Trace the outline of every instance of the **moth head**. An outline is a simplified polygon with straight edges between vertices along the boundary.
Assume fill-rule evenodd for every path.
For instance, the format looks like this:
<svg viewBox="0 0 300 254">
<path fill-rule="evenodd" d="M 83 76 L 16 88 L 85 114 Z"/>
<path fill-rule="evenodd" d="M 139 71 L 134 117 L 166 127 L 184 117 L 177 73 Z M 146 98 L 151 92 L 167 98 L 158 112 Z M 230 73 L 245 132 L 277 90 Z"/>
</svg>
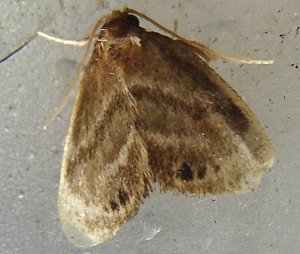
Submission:
<svg viewBox="0 0 300 254">
<path fill-rule="evenodd" d="M 101 30 L 101 32 L 99 36 L 101 38 L 108 38 L 106 39 L 112 38 L 112 39 L 125 37 L 137 29 L 139 29 L 139 20 L 135 15 L 131 14 L 129 14 L 126 10 L 124 11 L 113 11 L 110 15 L 106 16 L 106 18 Z"/>
</svg>

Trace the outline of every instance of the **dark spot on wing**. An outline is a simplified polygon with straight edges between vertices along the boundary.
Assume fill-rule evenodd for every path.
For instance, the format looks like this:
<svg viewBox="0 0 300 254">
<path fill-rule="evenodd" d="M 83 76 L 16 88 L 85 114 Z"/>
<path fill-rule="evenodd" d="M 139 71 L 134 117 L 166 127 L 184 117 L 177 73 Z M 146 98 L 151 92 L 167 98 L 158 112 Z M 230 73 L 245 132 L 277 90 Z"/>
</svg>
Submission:
<svg viewBox="0 0 300 254">
<path fill-rule="evenodd" d="M 123 188 L 120 188 L 118 192 L 118 197 L 121 205 L 124 206 L 125 206 L 129 199 L 128 195 Z"/>
<path fill-rule="evenodd" d="M 199 167 L 197 175 L 200 180 L 204 178 L 205 178 L 206 172 L 207 169 L 205 165 Z"/>
<path fill-rule="evenodd" d="M 110 206 L 112 210 L 114 210 L 118 209 L 118 205 L 115 201 L 111 199 L 110 202 Z"/>
<path fill-rule="evenodd" d="M 189 181 L 193 180 L 193 173 L 189 165 L 185 162 L 184 162 L 181 168 L 177 173 L 180 178 L 185 181 Z"/>
</svg>

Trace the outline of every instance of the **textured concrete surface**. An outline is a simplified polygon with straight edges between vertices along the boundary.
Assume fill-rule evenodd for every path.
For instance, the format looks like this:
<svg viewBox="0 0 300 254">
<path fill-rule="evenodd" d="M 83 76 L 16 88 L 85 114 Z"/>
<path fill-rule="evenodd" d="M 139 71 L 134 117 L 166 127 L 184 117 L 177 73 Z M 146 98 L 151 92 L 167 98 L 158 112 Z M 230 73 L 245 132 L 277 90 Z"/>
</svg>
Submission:
<svg viewBox="0 0 300 254">
<path fill-rule="evenodd" d="M 64 137 L 67 130 L 72 104 L 72 100 L 46 132 L 42 130 L 43 124 L 63 97 L 72 78 L 72 74 L 82 55 L 82 49 L 62 45 L 36 38 L 25 48 L 0 65 L 0 132 L 0 196 L 0 253 L 200 253 L 241 253 L 245 254 L 272 253 L 300 253 L 300 203 L 299 199 L 300 153 L 300 71 L 298 67 L 300 60 L 298 27 L 300 23 L 300 2 L 296 0 L 284 1 L 235 0 L 189 1 L 103 1 L 98 0 L 76 1 L 67 0 L 55 1 L 17 1 L 1 0 L 0 5 L 1 12 L 0 23 L 1 58 L 20 45 L 38 30 L 66 38 L 80 39 L 86 36 L 97 18 L 112 9 L 121 8 L 124 4 L 141 11 L 173 30 L 178 23 L 178 33 L 222 51 L 246 55 L 256 58 L 276 58 L 276 64 L 268 66 L 250 66 L 219 62 L 213 64 L 218 72 L 243 96 L 261 121 L 266 126 L 276 148 L 276 161 L 273 167 L 264 174 L 262 183 L 258 190 L 244 195 L 209 196 L 189 198 L 156 191 L 145 202 L 137 216 L 124 226 L 116 236 L 98 246 L 88 249 L 77 248 L 68 241 L 61 230 L 56 209 L 56 202 Z"/>
</svg>

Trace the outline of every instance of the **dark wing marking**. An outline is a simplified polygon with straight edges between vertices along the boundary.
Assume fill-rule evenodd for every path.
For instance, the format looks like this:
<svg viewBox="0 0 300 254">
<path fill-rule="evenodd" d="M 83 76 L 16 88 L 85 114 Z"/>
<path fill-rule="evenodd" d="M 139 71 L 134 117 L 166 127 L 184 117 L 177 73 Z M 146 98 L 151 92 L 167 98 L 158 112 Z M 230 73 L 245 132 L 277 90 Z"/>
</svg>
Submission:
<svg viewBox="0 0 300 254">
<path fill-rule="evenodd" d="M 123 80 L 119 76 L 115 65 L 104 56 L 99 56 L 100 47 L 95 47 L 91 60 L 84 74 L 75 104 L 65 146 L 58 200 L 59 215 L 63 229 L 70 240 L 81 246 L 89 246 L 97 244 L 115 233 L 121 225 L 134 215 L 142 201 L 151 189 L 151 172 L 148 168 L 148 159 L 145 145 L 136 130 L 136 106 Z"/>
<path fill-rule="evenodd" d="M 146 32 L 140 28 L 135 35 L 141 39 L 141 47 L 132 48 L 125 56 L 115 53 L 119 65 L 122 70 L 130 91 L 137 102 L 140 123 L 138 130 L 147 146 L 150 167 L 154 174 L 155 179 L 165 190 L 170 189 L 185 193 L 204 193 L 243 192 L 250 190 L 258 185 L 263 171 L 272 165 L 274 158 L 274 154 L 272 145 L 264 130 L 254 115 L 245 103 L 229 85 L 204 62 L 185 44 L 179 41 L 174 41 L 159 34 Z"/>
</svg>

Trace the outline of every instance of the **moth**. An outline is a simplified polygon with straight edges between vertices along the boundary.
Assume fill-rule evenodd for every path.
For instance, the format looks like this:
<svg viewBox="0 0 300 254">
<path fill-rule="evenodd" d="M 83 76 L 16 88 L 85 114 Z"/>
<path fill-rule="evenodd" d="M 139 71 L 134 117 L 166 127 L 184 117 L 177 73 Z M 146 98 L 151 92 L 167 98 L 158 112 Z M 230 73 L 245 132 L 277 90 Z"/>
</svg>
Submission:
<svg viewBox="0 0 300 254">
<path fill-rule="evenodd" d="M 90 246 L 98 244 L 115 234 L 123 224 L 135 215 L 144 198 L 148 196 L 154 183 L 158 183 L 162 190 L 188 194 L 205 194 L 240 193 L 250 191 L 257 187 L 260 182 L 262 174 L 274 162 L 274 153 L 272 145 L 264 129 L 244 101 L 208 64 L 209 60 L 218 57 L 225 57 L 198 43 L 187 40 L 177 35 L 175 39 L 142 28 L 136 15 L 146 19 L 167 32 L 171 32 L 143 14 L 131 9 L 125 9 L 121 11 L 115 11 L 99 20 L 90 36 L 89 48 L 96 39 L 92 49 L 91 56 L 83 73 L 72 114 L 69 128 L 65 143 L 58 198 L 58 210 L 62 227 L 69 240 L 80 246 Z"/>
</svg>

